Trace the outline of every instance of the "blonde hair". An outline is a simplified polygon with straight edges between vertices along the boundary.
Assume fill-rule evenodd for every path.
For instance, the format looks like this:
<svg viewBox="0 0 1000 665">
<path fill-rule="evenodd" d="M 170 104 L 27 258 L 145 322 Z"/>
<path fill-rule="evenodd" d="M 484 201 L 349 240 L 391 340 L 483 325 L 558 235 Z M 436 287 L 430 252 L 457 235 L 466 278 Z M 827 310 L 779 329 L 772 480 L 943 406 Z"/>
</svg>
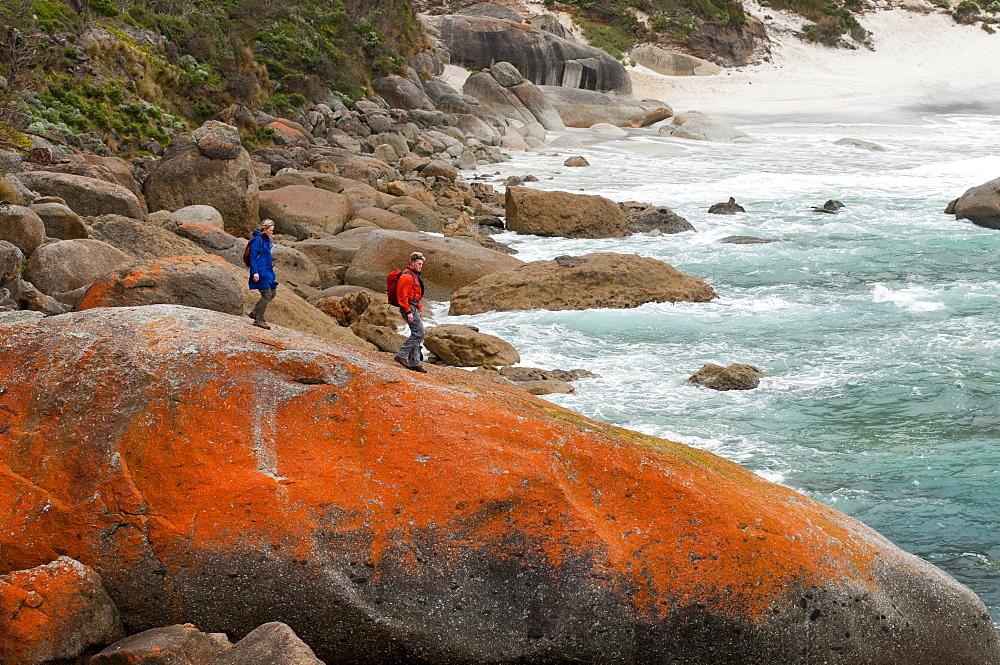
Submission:
<svg viewBox="0 0 1000 665">
<path fill-rule="evenodd" d="M 273 228 L 275 225 L 274 221 L 270 219 L 264 219 L 261 223 L 261 228 Z"/>
</svg>

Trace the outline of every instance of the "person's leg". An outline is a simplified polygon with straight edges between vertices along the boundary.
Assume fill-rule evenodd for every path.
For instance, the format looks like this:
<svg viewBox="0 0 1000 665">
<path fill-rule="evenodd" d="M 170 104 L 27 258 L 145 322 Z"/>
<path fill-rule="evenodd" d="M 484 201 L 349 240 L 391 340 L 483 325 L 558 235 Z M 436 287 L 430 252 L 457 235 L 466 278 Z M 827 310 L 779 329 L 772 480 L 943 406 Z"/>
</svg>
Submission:
<svg viewBox="0 0 1000 665">
<path fill-rule="evenodd" d="M 410 310 L 414 313 L 413 322 L 409 325 L 411 333 L 410 337 L 407 341 L 413 342 L 408 351 L 407 361 L 410 366 L 415 368 L 422 366 L 422 344 L 425 334 L 420 312 L 414 307 Z"/>
<path fill-rule="evenodd" d="M 407 323 L 411 334 L 403 343 L 396 355 L 396 359 L 409 367 L 414 366 L 412 360 L 415 354 L 416 358 L 416 366 L 421 365 L 421 358 L 420 345 L 424 337 L 424 331 L 420 317 L 420 313 L 415 307 L 411 306 L 411 311 L 413 314 L 413 321 Z"/>
<path fill-rule="evenodd" d="M 276 288 L 274 288 L 260 290 L 260 299 L 254 308 L 251 314 L 255 321 L 259 323 L 266 323 L 265 314 L 268 305 L 275 296 L 276 292 Z"/>
</svg>

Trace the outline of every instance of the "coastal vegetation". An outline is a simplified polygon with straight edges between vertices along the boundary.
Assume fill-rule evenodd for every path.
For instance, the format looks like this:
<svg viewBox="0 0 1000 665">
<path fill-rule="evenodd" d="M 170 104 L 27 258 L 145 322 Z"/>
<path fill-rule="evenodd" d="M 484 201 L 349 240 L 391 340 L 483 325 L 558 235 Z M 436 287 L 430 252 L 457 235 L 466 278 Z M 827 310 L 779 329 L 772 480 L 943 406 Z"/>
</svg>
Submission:
<svg viewBox="0 0 1000 665">
<path fill-rule="evenodd" d="M 24 130 L 57 138 L 62 142 L 100 153 L 123 148 L 144 152 L 158 144 L 166 147 L 172 136 L 234 107 L 263 108 L 279 115 L 290 115 L 309 101 L 336 96 L 349 103 L 367 94 L 371 78 L 406 71 L 404 58 L 426 46 L 426 37 L 407 0 L 309 0 L 302 2 L 259 0 L 230 0 L 220 3 L 188 0 L 10 0 L 0 9 L 5 27 L 0 35 L 0 74 L 6 84 L 0 94 L 0 140 L 9 147 L 24 143 Z M 250 123 L 240 129 L 247 135 L 256 135 L 258 129 Z"/>
</svg>

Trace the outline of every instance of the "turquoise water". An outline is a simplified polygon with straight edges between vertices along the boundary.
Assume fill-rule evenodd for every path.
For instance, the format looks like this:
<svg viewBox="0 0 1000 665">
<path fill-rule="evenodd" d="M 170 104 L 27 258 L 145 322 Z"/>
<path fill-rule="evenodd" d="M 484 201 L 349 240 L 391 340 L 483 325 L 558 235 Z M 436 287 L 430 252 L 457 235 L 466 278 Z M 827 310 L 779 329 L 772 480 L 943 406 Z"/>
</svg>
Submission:
<svg viewBox="0 0 1000 665">
<path fill-rule="evenodd" d="M 577 191 L 668 206 L 694 224 L 696 233 L 608 240 L 567 240 L 505 234 L 498 239 L 515 242 L 525 261 L 600 251 L 635 253 L 660 259 L 711 284 L 721 297 L 710 304 L 649 304 L 634 310 L 534 311 L 449 318 L 438 310 L 437 322 L 466 322 L 514 343 L 526 366 L 591 369 L 603 378 L 576 382 L 577 394 L 547 396 L 554 402 L 603 421 L 706 449 L 862 520 L 906 550 L 936 564 L 977 592 L 1000 622 L 1000 281 L 996 265 L 1000 234 L 942 214 L 945 205 L 970 187 L 1000 176 L 1000 117 L 939 115 L 906 125 L 793 124 L 740 126 L 755 139 L 741 144 L 699 144 L 636 131 L 627 139 L 590 145 L 585 151 L 525 153 L 489 172 L 539 176 L 538 188 Z M 755 391 L 721 393 L 691 386 L 684 379 L 706 363 L 752 363 L 769 375 Z M 706 208 L 733 195 L 748 213 L 734 216 L 709 215 Z M 779 242 L 751 245 L 719 244 L 720 237 L 739 234 L 773 238 Z M 832 144 L 845 136 L 879 143 L 886 152 L 871 152 Z M 847 205 L 837 216 L 814 213 L 809 209 L 833 197 Z M 585 154 L 592 168 L 565 168 L 561 164 L 569 154 Z M 588 139 L 587 129 L 569 132 Z"/>
</svg>

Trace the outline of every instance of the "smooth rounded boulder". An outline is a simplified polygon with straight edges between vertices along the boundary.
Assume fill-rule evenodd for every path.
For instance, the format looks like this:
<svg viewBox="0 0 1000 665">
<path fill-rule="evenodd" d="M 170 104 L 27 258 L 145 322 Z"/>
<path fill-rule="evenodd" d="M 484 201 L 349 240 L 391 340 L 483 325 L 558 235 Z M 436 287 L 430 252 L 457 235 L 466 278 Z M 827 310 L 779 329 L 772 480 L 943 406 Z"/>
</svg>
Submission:
<svg viewBox="0 0 1000 665">
<path fill-rule="evenodd" d="M 275 223 L 275 232 L 293 236 L 300 240 L 315 235 L 334 235 L 343 231 L 345 224 L 354 216 L 354 206 L 347 196 L 316 187 L 297 185 L 292 185 L 259 193 L 259 208 L 262 218 L 271 218 Z"/>
<path fill-rule="evenodd" d="M 87 238 L 89 235 L 85 224 L 81 217 L 67 206 L 59 203 L 50 201 L 42 203 L 33 203 L 29 207 L 43 222 L 45 229 L 45 235 L 49 238 L 65 240 Z"/>
<path fill-rule="evenodd" d="M 705 451 L 610 426 L 463 371 L 437 367 L 417 376 L 387 358 L 284 330 L 261 331 L 242 320 L 203 309 L 161 306 L 88 310 L 8 327 L 0 343 L 0 362 L 6 368 L 0 478 L 0 572 L 29 567 L 62 551 L 99 572 L 130 633 L 183 621 L 237 639 L 257 628 L 263 617 L 287 624 L 325 662 L 403 663 L 568 662 L 806 663 L 834 657 L 840 665 L 883 663 L 994 665 L 1000 658 L 1000 643 L 983 602 L 937 567 L 905 552 L 855 519 Z"/>
<path fill-rule="evenodd" d="M 174 211 L 189 205 L 209 205 L 220 211 L 224 221 L 224 230 L 235 236 L 248 237 L 259 222 L 258 188 L 254 164 L 246 150 L 240 147 L 233 159 L 218 158 L 226 151 L 214 142 L 210 146 L 203 137 L 207 152 L 203 153 L 198 143 L 191 136 L 182 134 L 174 138 L 170 148 L 156 164 L 143 186 L 149 208 L 154 211 L 162 209 Z"/>
<path fill-rule="evenodd" d="M 75 239 L 52 242 L 41 246 L 32 254 L 25 267 L 24 277 L 44 293 L 51 295 L 69 292 L 89 285 L 109 273 L 134 259 L 117 248 L 101 241 L 93 239 Z"/>
<path fill-rule="evenodd" d="M 548 191 L 519 187 L 509 187 L 506 192 L 505 203 L 507 229 L 522 234 L 576 238 L 603 238 L 624 237 L 630 234 L 628 221 L 623 211 L 614 201 L 598 196 L 556 191 Z"/>
<path fill-rule="evenodd" d="M 121 185 L 90 177 L 44 171 L 33 171 L 19 174 L 19 178 L 26 186 L 43 196 L 53 196 L 63 199 L 74 212 L 82 216 L 95 216 L 107 214 L 116 214 L 135 219 L 143 219 L 145 215 L 142 204 L 133 192 Z"/>
<path fill-rule="evenodd" d="M 35 212 L 26 207 L 0 201 L 0 240 L 6 241 L 18 247 L 25 255 L 29 255 L 39 246 L 45 242 L 46 236 L 44 223 Z"/>
<path fill-rule="evenodd" d="M 599 123 L 608 123 L 621 127 L 645 127 L 672 116 L 672 108 L 662 101 L 649 99 L 637 100 L 606 95 L 593 91 L 547 85 L 541 85 L 540 89 L 567 127 L 575 127 L 586 128 Z"/>
<path fill-rule="evenodd" d="M 65 556 L 60 556 L 51 562 L 26 570 L 15 571 L 0 575 L 0 619 L 4 628 L 0 631 L 0 662 L 12 665 L 47 665 L 53 662 L 71 662 L 82 656 L 89 647 L 107 644 L 125 637 L 118 611 L 103 586 L 100 577 L 93 569 Z"/>
<path fill-rule="evenodd" d="M 715 290 L 701 279 L 681 273 L 668 264 L 648 257 L 610 253 L 597 253 L 581 256 L 561 256 L 549 261 L 537 261 L 515 268 L 493 273 L 453 293 L 451 297 L 450 315 L 480 314 L 489 311 L 505 311 L 543 309 L 556 311 L 604 308 L 620 309 L 637 307 L 648 302 L 707 302 L 717 297 Z"/>
<path fill-rule="evenodd" d="M 78 307 L 80 311 L 96 307 L 124 307 L 155 304 L 176 304 L 239 315 L 244 313 L 240 284 L 227 268 L 228 264 L 221 258 L 213 255 L 201 255 L 166 258 L 137 263 L 131 263 L 95 282 L 89 289 Z"/>
<path fill-rule="evenodd" d="M 476 327 L 464 325 L 447 324 L 435 327 L 429 330 L 424 341 L 425 347 L 444 363 L 456 367 L 477 367 L 485 365 L 495 366 L 512 365 L 520 362 L 520 356 L 512 345 L 498 337 L 480 332 Z"/>
<path fill-rule="evenodd" d="M 718 391 L 739 390 L 750 390 L 758 387 L 761 379 L 767 376 L 755 366 L 738 363 L 733 363 L 725 367 L 711 363 L 707 363 L 687 379 L 689 382 Z"/>
<path fill-rule="evenodd" d="M 224 220 L 220 212 L 211 206 L 203 205 L 191 205 L 178 209 L 171 213 L 166 219 L 170 223 L 179 225 L 188 224 L 199 224 L 224 230 Z"/>
<path fill-rule="evenodd" d="M 189 240 L 163 228 L 118 215 L 106 215 L 98 218 L 91 218 L 89 226 L 91 238 L 109 244 L 138 259 L 153 259 L 180 256 L 200 255 L 206 252 Z"/>
<path fill-rule="evenodd" d="M 977 225 L 987 228 L 1000 229 L 1000 177 L 981 185 L 971 188 L 961 195 L 954 204 L 953 211 L 957 219 L 967 219 Z"/>
<path fill-rule="evenodd" d="M 407 266 L 411 252 L 418 251 L 427 257 L 421 274 L 426 290 L 424 297 L 430 300 L 445 301 L 457 289 L 472 283 L 490 273 L 522 265 L 522 261 L 511 256 L 452 238 L 442 238 L 419 233 L 379 230 L 367 234 L 363 243 L 354 254 L 345 276 L 345 283 L 385 292 L 387 273 Z"/>
</svg>

